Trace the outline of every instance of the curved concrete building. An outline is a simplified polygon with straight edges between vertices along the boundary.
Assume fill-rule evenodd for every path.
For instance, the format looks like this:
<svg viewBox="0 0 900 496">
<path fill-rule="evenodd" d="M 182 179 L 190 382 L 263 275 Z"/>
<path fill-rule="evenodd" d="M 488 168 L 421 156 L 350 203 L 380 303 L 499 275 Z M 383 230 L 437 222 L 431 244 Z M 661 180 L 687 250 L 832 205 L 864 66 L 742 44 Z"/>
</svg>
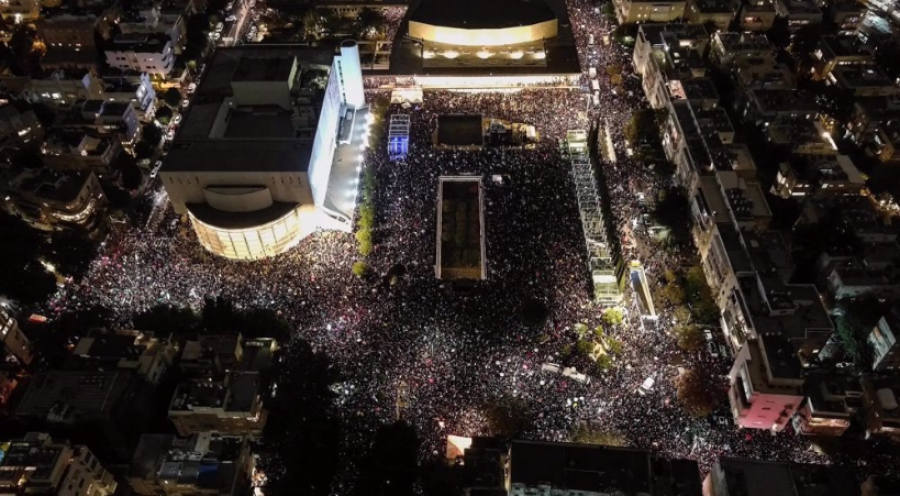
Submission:
<svg viewBox="0 0 900 496">
<path fill-rule="evenodd" d="M 427 42 L 464 46 L 481 46 L 485 47 L 531 43 L 553 38 L 558 35 L 558 22 L 556 14 L 541 0 L 424 0 L 418 9 L 412 13 L 409 23 L 409 37 Z"/>
</svg>

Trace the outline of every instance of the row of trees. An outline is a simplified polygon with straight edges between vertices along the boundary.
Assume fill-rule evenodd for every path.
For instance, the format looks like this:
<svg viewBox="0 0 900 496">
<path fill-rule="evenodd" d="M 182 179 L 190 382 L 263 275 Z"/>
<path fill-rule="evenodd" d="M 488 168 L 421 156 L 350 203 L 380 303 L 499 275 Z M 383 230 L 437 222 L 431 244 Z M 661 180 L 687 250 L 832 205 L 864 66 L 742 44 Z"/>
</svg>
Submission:
<svg viewBox="0 0 900 496">
<path fill-rule="evenodd" d="M 364 257 L 368 256 L 373 250 L 372 230 L 374 227 L 375 218 L 374 195 L 377 182 L 375 175 L 374 168 L 370 165 L 365 167 L 364 171 L 363 190 L 363 202 L 359 209 L 359 216 L 356 235 L 355 236 L 358 243 L 358 253 Z M 364 260 L 358 260 L 353 267 L 353 273 L 360 277 L 364 276 L 368 270 L 368 267 Z"/>
</svg>

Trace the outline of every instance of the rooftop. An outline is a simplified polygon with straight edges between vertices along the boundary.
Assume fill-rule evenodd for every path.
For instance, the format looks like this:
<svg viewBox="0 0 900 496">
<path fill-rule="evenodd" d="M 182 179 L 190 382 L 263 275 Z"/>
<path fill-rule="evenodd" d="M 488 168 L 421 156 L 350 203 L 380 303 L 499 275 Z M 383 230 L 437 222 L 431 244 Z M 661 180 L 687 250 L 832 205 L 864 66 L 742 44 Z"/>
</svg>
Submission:
<svg viewBox="0 0 900 496">
<path fill-rule="evenodd" d="M 850 89 L 878 87 L 896 87 L 896 85 L 886 73 L 878 67 L 872 66 L 861 67 L 857 66 L 838 66 L 832 70 L 831 74 L 839 86 Z"/>
<path fill-rule="evenodd" d="M 438 144 L 452 146 L 479 146 L 483 145 L 484 138 L 483 131 L 483 119 L 481 115 L 463 114 L 456 114 L 452 115 L 438 115 L 437 132 L 438 132 L 437 139 Z"/>
<path fill-rule="evenodd" d="M 88 172 L 59 172 L 46 167 L 35 170 L 27 170 L 23 172 L 13 180 L 12 187 L 29 193 L 38 198 L 61 203 L 68 203 L 76 199 L 90 177 L 92 173 Z"/>
<path fill-rule="evenodd" d="M 167 35 L 159 33 L 127 33 L 116 36 L 111 44 L 107 45 L 107 50 L 114 51 L 132 51 L 138 53 L 162 53 L 167 46 L 171 47 L 171 40 Z"/>
<path fill-rule="evenodd" d="M 440 26 L 467 29 L 497 29 L 522 26 L 535 24 L 556 19 L 554 11 L 542 0 L 493 0 L 489 2 L 478 0 L 423 0 L 420 6 L 412 12 L 411 21 Z"/>
<path fill-rule="evenodd" d="M 122 372 L 85 372 L 65 370 L 55 370 L 38 374 L 32 381 L 16 411 L 16 417 L 38 417 L 52 421 L 63 422 L 93 419 L 99 417 L 108 417 L 123 395 L 130 382 L 130 373 Z"/>
<path fill-rule="evenodd" d="M 816 56 L 828 60 L 838 57 L 861 57 L 870 58 L 874 56 L 874 51 L 873 47 L 864 43 L 857 37 L 842 36 L 834 35 L 826 35 L 821 37 L 819 45 L 819 51 L 816 52 Z"/>
</svg>

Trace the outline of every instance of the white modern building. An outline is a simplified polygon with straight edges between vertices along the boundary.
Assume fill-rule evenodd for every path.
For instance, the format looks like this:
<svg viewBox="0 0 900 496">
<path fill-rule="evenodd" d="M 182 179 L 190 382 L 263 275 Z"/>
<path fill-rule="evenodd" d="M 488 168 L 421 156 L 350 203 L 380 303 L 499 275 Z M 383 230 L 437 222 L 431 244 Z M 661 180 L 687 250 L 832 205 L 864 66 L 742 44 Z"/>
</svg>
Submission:
<svg viewBox="0 0 900 496">
<path fill-rule="evenodd" d="M 174 67 L 175 59 L 175 53 L 171 39 L 165 34 L 128 33 L 117 36 L 110 47 L 105 50 L 106 59 L 110 67 L 125 71 L 144 72 L 156 78 L 166 79 Z"/>
<path fill-rule="evenodd" d="M 258 45 L 217 50 L 170 150 L 160 174 L 176 213 L 188 216 L 201 244 L 213 253 L 232 259 L 259 259 L 283 253 L 319 227 L 350 231 L 355 204 L 358 172 L 367 133 L 365 105 L 357 43 L 348 40 L 336 54 L 332 49 L 284 45 Z"/>
</svg>

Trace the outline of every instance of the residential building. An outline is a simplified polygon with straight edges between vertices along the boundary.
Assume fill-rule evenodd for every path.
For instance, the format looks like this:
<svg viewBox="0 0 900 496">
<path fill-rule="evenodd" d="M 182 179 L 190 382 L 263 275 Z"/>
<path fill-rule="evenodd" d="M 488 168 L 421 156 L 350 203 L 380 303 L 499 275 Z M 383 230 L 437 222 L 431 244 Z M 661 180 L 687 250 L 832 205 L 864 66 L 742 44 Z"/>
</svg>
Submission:
<svg viewBox="0 0 900 496">
<path fill-rule="evenodd" d="M 776 15 L 786 18 L 789 31 L 795 31 L 808 25 L 817 24 L 821 24 L 823 20 L 823 13 L 813 0 L 775 0 Z"/>
<path fill-rule="evenodd" d="M 644 450 L 596 445 L 526 441 L 512 441 L 509 453 L 509 475 L 507 483 L 509 496 L 524 496 L 537 493 L 564 494 L 649 494 L 694 495 L 701 493 L 699 469 L 695 461 L 684 459 L 665 460 Z"/>
<path fill-rule="evenodd" d="M 731 23 L 734 19 L 740 4 L 739 0 L 689 0 L 686 11 L 686 19 L 688 23 L 697 24 L 714 25 L 717 31 L 728 31 Z"/>
<path fill-rule="evenodd" d="M 884 97 L 864 97 L 855 99 L 853 111 L 850 121 L 845 124 L 849 137 L 859 144 L 864 144 L 872 141 L 880 126 L 900 120 L 900 97 L 896 96 Z"/>
<path fill-rule="evenodd" d="M 836 29 L 839 35 L 850 36 L 855 35 L 868 9 L 861 3 L 855 1 L 843 0 L 839 0 L 829 4 L 826 13 L 827 17 L 830 22 Z"/>
<path fill-rule="evenodd" d="M 41 146 L 41 159 L 44 164 L 57 170 L 90 171 L 101 176 L 113 172 L 114 163 L 123 150 L 121 143 L 118 139 L 105 136 L 93 135 L 76 130 L 51 130 L 47 138 Z"/>
<path fill-rule="evenodd" d="M 709 40 L 709 35 L 703 25 L 679 24 L 639 24 L 633 55 L 633 64 L 637 73 L 643 75 L 647 69 L 652 55 L 655 51 L 676 46 L 680 49 L 693 51 L 702 56 L 706 51 Z"/>
<path fill-rule="evenodd" d="M 827 288 L 834 299 L 853 298 L 870 294 L 877 294 L 881 297 L 892 297 L 900 295 L 900 287 L 894 275 L 883 270 L 867 268 L 862 262 L 855 261 L 835 266 L 827 276 Z"/>
<path fill-rule="evenodd" d="M 884 73 L 880 68 L 873 66 L 838 66 L 833 69 L 825 79 L 830 83 L 847 90 L 857 97 L 900 96 L 900 86 Z"/>
<path fill-rule="evenodd" d="M 235 335 L 201 335 L 199 339 L 186 342 L 179 361 L 179 367 L 186 372 L 217 373 L 223 373 L 234 369 L 235 365 L 241 363 L 243 356 L 242 338 L 239 333 Z"/>
<path fill-rule="evenodd" d="M 154 117 L 157 103 L 157 96 L 149 74 L 143 72 L 102 77 L 103 87 L 103 98 L 108 101 L 119 102 L 128 102 L 133 106 L 138 119 L 145 122 L 150 121 Z"/>
<path fill-rule="evenodd" d="M 320 9 L 327 10 L 341 17 L 356 19 L 364 9 L 373 9 L 380 11 L 391 9 L 399 13 L 405 12 L 409 4 L 409 0 L 316 0 L 315 6 Z"/>
<path fill-rule="evenodd" d="M 180 53 L 186 41 L 186 21 L 180 12 L 176 11 L 172 12 L 161 11 L 159 4 L 148 4 L 124 13 L 119 18 L 119 28 L 123 34 L 162 34 L 168 37 L 176 54 Z"/>
<path fill-rule="evenodd" d="M 102 459 L 122 461 L 129 459 L 139 436 L 144 430 L 153 410 L 151 398 L 152 388 L 146 381 L 138 380 L 133 372 L 128 370 L 102 371 L 82 371 L 65 369 L 40 372 L 33 377 L 15 412 L 15 418 L 27 424 L 44 425 L 65 433 L 71 440 L 88 444 Z"/>
<path fill-rule="evenodd" d="M 69 366 L 83 368 L 130 370 L 153 385 L 158 385 L 168 367 L 172 365 L 176 354 L 175 343 L 169 338 L 159 339 L 150 332 L 131 330 L 120 330 L 112 332 L 102 329 L 93 329 L 78 341 L 72 353 L 73 359 Z"/>
<path fill-rule="evenodd" d="M 130 33 L 118 35 L 107 47 L 105 51 L 106 60 L 110 67 L 124 71 L 141 72 L 149 74 L 152 78 L 163 80 L 167 79 L 174 69 L 175 53 L 171 39 L 167 35 L 161 34 Z"/>
<path fill-rule="evenodd" d="M 766 129 L 767 137 L 770 143 L 784 148 L 794 155 L 835 156 L 839 153 L 836 144 L 821 122 L 802 119 L 789 120 L 785 119 L 772 122 Z"/>
<path fill-rule="evenodd" d="M 805 392 L 806 397 L 793 421 L 794 430 L 802 435 L 813 436 L 825 436 L 838 437 L 844 434 L 849 427 L 853 416 L 862 406 L 862 390 L 858 378 L 847 376 L 830 376 L 823 374 L 815 374 L 807 378 Z"/>
<path fill-rule="evenodd" d="M 900 404 L 897 399 L 900 395 L 900 381 L 894 376 L 880 378 L 865 376 L 861 380 L 865 413 L 866 438 L 874 436 L 883 436 L 896 440 L 900 440 Z"/>
<path fill-rule="evenodd" d="M 174 424 L 180 436 L 185 436 L 204 431 L 211 431 L 227 435 L 260 435 L 265 424 L 268 413 L 263 405 L 259 389 L 260 381 L 258 372 L 242 372 L 229 373 L 221 380 L 202 378 L 189 380 L 180 384 L 176 390 L 169 408 L 169 418 Z"/>
<path fill-rule="evenodd" d="M 785 495 L 808 496 L 827 494 L 831 496 L 859 496 L 860 487 L 856 482 L 851 471 L 831 465 L 807 464 L 755 460 L 721 457 L 715 463 L 703 483 L 703 496 L 762 496 Z"/>
<path fill-rule="evenodd" d="M 721 68 L 728 68 L 746 59 L 755 59 L 775 61 L 776 55 L 775 47 L 764 34 L 722 32 L 718 32 L 712 35 L 710 46 L 710 61 Z"/>
<path fill-rule="evenodd" d="M 35 23 L 38 37 L 42 40 L 46 48 L 46 52 L 41 59 L 41 67 L 46 70 L 69 69 L 91 70 L 96 67 L 98 54 L 95 38 L 96 27 L 103 22 L 95 14 L 47 13 Z"/>
<path fill-rule="evenodd" d="M 12 494 L 50 496 L 111 496 L 117 488 L 117 483 L 112 475 L 100 465 L 99 461 L 87 447 L 82 445 L 73 445 L 68 442 L 54 441 L 49 434 L 30 432 L 20 440 L 12 440 L 5 443 L 4 455 L 0 461 L 0 490 L 5 494 Z"/>
<path fill-rule="evenodd" d="M 762 125 L 782 120 L 790 121 L 803 119 L 810 120 L 816 119 L 819 115 L 819 107 L 811 94 L 793 89 L 748 89 L 738 95 L 735 101 L 736 111 L 747 121 Z"/>
<path fill-rule="evenodd" d="M 0 144 L 23 145 L 30 142 L 43 139 L 44 135 L 44 130 L 30 105 L 23 100 L 0 100 Z"/>
<path fill-rule="evenodd" d="M 788 423 L 804 399 L 803 388 L 804 382 L 802 365 L 796 355 L 793 347 L 786 338 L 775 335 L 766 335 L 746 341 L 737 355 L 729 376 L 730 386 L 728 395 L 735 423 L 739 428 L 766 429 L 781 431 Z"/>
<path fill-rule="evenodd" d="M 79 100 L 102 98 L 103 86 L 93 69 L 84 70 L 74 69 L 59 69 L 52 72 L 49 76 L 39 79 L 30 79 L 30 85 L 27 96 L 32 102 L 63 106 L 73 104 Z"/>
<path fill-rule="evenodd" d="M 775 183 L 772 188 L 772 193 L 785 198 L 794 198 L 801 199 L 811 195 L 819 197 L 853 195 L 859 195 L 865 188 L 865 180 L 853 163 L 849 156 L 843 155 L 792 155 L 789 162 L 780 164 Z"/>
<path fill-rule="evenodd" d="M 0 14 L 4 21 L 11 22 L 18 24 L 24 22 L 32 22 L 39 18 L 41 5 L 39 0 L 6 0 L 0 4 Z"/>
<path fill-rule="evenodd" d="M 130 101 L 96 100 L 89 100 L 77 103 L 68 113 L 57 114 L 57 122 L 53 125 L 57 128 L 83 131 L 92 130 L 103 135 L 117 135 L 123 144 L 129 144 L 138 139 L 140 130 L 140 122 L 136 111 Z"/>
<path fill-rule="evenodd" d="M 17 174 L 0 175 L 0 190 L 4 195 L 3 207 L 9 213 L 20 217 L 35 228 L 46 230 L 75 230 L 97 235 L 104 227 L 103 219 L 107 203 L 96 175 L 92 172 L 58 172 L 45 167 L 35 170 L 29 169 Z"/>
<path fill-rule="evenodd" d="M 900 164 L 900 120 L 883 123 L 876 128 L 867 145 L 867 153 L 876 157 L 880 162 L 890 164 Z"/>
<path fill-rule="evenodd" d="M 732 75 L 738 87 L 738 92 L 750 90 L 767 90 L 771 89 L 788 90 L 796 88 L 796 79 L 787 65 L 768 58 L 746 58 L 734 64 L 732 71 Z"/>
<path fill-rule="evenodd" d="M 617 18 L 620 24 L 630 24 L 648 22 L 661 22 L 665 23 L 679 20 L 683 18 L 685 14 L 686 0 L 614 0 L 613 2 Z"/>
<path fill-rule="evenodd" d="M 872 353 L 872 370 L 877 371 L 892 371 L 900 369 L 900 344 L 898 344 L 898 336 L 900 336 L 900 308 L 895 307 L 888 313 L 880 318 L 869 334 L 867 341 Z"/>
<path fill-rule="evenodd" d="M 705 44 L 698 44 L 696 49 L 688 45 L 683 48 L 678 35 L 672 32 L 661 32 L 653 29 L 643 30 L 645 24 L 640 27 L 638 39 L 642 39 L 642 51 L 650 42 L 646 35 L 660 34 L 659 44 L 653 46 L 646 58 L 635 49 L 635 59 L 645 63 L 637 71 L 643 76 L 642 85 L 653 109 L 666 108 L 672 100 L 687 100 L 700 107 L 712 107 L 718 104 L 719 96 L 712 81 L 704 77 L 706 70 L 701 51 Z"/>
<path fill-rule="evenodd" d="M 740 12 L 739 22 L 740 30 L 745 31 L 758 32 L 770 30 L 774 24 L 777 15 L 774 3 L 770 0 L 749 0 L 744 2 Z"/>
<path fill-rule="evenodd" d="M 349 231 L 356 202 L 346 191 L 356 187 L 358 171 L 356 166 L 365 126 L 361 123 L 365 110 L 357 45 L 351 41 L 342 44 L 339 56 L 331 49 L 291 46 L 248 46 L 217 50 L 194 97 L 196 101 L 185 118 L 159 173 L 176 213 L 188 217 L 201 245 L 214 254 L 233 259 L 259 259 L 285 252 L 318 228 Z"/>
<path fill-rule="evenodd" d="M 813 54 L 816 60 L 815 65 L 812 69 L 813 80 L 823 80 L 830 74 L 833 69 L 839 66 L 868 66 L 874 64 L 874 47 L 864 43 L 857 37 L 827 35 L 821 37 L 818 47 Z"/>
<path fill-rule="evenodd" d="M 16 319 L 13 317 L 5 307 L 0 306 L 0 339 L 3 343 L 4 361 L 8 362 L 12 360 L 21 364 L 26 365 L 30 364 L 33 359 L 33 351 L 31 342 L 24 334 L 21 330 Z"/>
<path fill-rule="evenodd" d="M 209 432 L 200 432 L 183 439 L 167 434 L 143 434 L 127 471 L 127 480 L 135 494 L 142 496 L 239 496 L 249 491 L 250 476 L 253 470 L 254 462 L 248 439 L 244 437 L 225 436 Z"/>
</svg>

